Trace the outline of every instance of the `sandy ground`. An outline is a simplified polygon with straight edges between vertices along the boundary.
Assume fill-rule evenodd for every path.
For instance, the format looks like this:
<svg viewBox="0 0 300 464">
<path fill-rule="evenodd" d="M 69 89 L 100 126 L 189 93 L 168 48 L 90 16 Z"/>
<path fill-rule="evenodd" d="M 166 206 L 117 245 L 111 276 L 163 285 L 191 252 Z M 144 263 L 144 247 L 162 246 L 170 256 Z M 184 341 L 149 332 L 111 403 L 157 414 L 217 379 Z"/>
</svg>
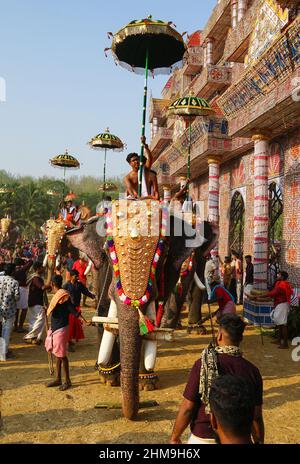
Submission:
<svg viewBox="0 0 300 464">
<path fill-rule="evenodd" d="M 190 368 L 210 339 L 209 335 L 204 336 L 178 331 L 179 337 L 175 342 L 160 342 L 157 369 L 160 379 L 160 389 L 152 392 L 141 392 L 141 400 L 158 400 L 159 406 L 141 410 L 137 422 L 130 422 L 123 418 L 120 410 L 95 409 L 96 402 L 120 402 L 120 388 L 101 385 L 94 367 L 97 354 L 97 336 L 95 327 L 85 327 L 86 338 L 77 344 L 75 353 L 69 355 L 73 388 L 65 392 L 44 387 L 49 378 L 47 356 L 43 347 L 22 344 L 22 335 L 14 333 L 11 346 L 15 355 L 15 359 L 0 363 L 0 386 L 3 390 L 2 401 L 2 427 L 0 431 L 0 443 L 153 443 L 160 444 L 168 442 Z M 272 344 L 270 336 L 265 336 L 263 346 L 258 329 L 249 326 L 246 331 L 242 347 L 245 356 L 259 367 L 264 379 L 264 413 L 267 443 L 300 443 L 299 419 L 300 415 L 300 362 L 292 362 L 291 350 L 280 350 Z M 91 317 L 94 311 L 90 308 L 84 308 L 85 317 Z M 187 438 L 187 430 L 183 438 Z"/>
</svg>

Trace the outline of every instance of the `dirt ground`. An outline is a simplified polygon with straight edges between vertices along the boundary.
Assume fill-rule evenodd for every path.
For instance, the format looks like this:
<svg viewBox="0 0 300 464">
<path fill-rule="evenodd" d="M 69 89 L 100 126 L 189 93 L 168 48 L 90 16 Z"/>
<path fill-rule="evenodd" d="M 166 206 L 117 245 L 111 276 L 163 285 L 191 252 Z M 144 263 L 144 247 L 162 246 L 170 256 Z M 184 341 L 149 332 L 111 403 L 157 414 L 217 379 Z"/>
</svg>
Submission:
<svg viewBox="0 0 300 464">
<path fill-rule="evenodd" d="M 84 327 L 86 338 L 77 344 L 75 353 L 69 354 L 73 386 L 70 390 L 63 392 L 45 387 L 45 383 L 50 380 L 46 353 L 43 346 L 26 345 L 22 341 L 22 334 L 13 333 L 11 347 L 15 355 L 15 359 L 0 363 L 0 386 L 3 390 L 1 411 L 3 423 L 0 432 L 0 443 L 70 443 L 74 444 L 87 443 L 147 443 L 160 444 L 168 442 L 190 368 L 210 339 L 210 335 L 202 336 L 194 334 L 188 335 L 185 330 L 176 332 L 178 338 L 173 342 L 159 342 L 159 352 L 156 369 L 160 379 L 160 390 L 149 392 L 141 392 L 141 400 L 158 400 L 159 406 L 141 410 L 137 422 L 130 422 L 123 418 L 120 410 L 95 409 L 96 402 L 120 402 L 120 388 L 101 385 L 94 367 L 97 356 L 97 335 L 95 327 Z M 272 344 L 270 336 L 265 336 L 262 345 L 259 330 L 248 326 L 242 346 L 245 357 L 257 365 L 264 377 L 264 413 L 267 443 L 300 443 L 300 362 L 292 362 L 291 350 L 280 350 Z M 83 313 L 90 318 L 95 311 L 90 308 L 84 308 Z M 183 438 L 189 434 L 187 430 Z"/>
</svg>

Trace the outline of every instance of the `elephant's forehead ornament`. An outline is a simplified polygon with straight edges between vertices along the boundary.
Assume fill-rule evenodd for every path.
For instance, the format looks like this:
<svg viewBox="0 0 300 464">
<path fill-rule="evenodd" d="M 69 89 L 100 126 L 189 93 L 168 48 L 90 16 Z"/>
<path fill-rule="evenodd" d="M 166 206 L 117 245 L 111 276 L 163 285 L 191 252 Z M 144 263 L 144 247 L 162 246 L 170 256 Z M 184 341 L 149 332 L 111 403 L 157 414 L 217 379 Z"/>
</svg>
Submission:
<svg viewBox="0 0 300 464">
<path fill-rule="evenodd" d="M 2 218 L 1 221 L 1 230 L 3 234 L 6 234 L 8 232 L 9 228 L 10 225 L 12 220 L 9 218 Z"/>
<path fill-rule="evenodd" d="M 62 221 L 58 221 L 51 219 L 46 222 L 46 226 L 47 248 L 47 252 L 50 258 L 51 257 L 55 257 L 59 247 L 61 241 L 65 232 L 65 223 Z"/>
<path fill-rule="evenodd" d="M 138 201 L 128 200 L 119 200 L 113 203 L 112 209 L 107 218 L 107 240 L 117 282 L 117 289 L 120 299 L 124 304 L 134 306 L 138 308 L 148 302 L 152 294 L 153 284 L 155 277 L 156 268 L 163 250 L 164 238 L 166 234 L 167 222 L 167 210 L 161 209 L 159 201 L 147 199 Z"/>
</svg>

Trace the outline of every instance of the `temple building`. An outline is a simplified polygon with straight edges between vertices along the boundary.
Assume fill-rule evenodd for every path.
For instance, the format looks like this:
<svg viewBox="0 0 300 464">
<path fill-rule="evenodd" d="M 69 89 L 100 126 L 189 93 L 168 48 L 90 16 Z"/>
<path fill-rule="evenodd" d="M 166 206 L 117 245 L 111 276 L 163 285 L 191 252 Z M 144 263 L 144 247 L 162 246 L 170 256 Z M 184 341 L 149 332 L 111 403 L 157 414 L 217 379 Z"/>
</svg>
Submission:
<svg viewBox="0 0 300 464">
<path fill-rule="evenodd" d="M 253 256 L 254 266 L 254 286 L 259 289 L 266 288 L 271 265 L 289 272 L 291 284 L 300 288 L 300 0 L 219 0 L 216 5 L 204 29 L 194 32 L 187 40 L 187 50 L 182 68 L 174 70 L 162 91 L 161 98 L 152 98 L 150 107 L 151 147 L 155 159 L 154 168 L 157 172 L 160 186 L 169 185 L 173 191 L 177 191 L 180 177 L 187 175 L 187 156 L 188 132 L 185 121 L 178 116 L 174 119 L 168 116 L 168 107 L 175 98 L 191 94 L 206 99 L 214 111 L 211 116 L 196 117 L 192 124 L 191 173 L 191 185 L 190 192 L 193 199 L 204 201 L 205 217 L 219 222 L 220 234 L 218 248 L 221 258 L 235 250 L 243 256 L 249 254 Z"/>
</svg>

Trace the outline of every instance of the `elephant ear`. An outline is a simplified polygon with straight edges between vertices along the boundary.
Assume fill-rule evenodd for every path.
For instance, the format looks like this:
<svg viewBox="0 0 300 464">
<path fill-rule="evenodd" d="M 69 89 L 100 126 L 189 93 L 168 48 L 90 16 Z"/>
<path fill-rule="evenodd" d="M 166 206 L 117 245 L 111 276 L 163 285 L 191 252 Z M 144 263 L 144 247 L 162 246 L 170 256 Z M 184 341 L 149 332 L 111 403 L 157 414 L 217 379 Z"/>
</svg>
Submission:
<svg viewBox="0 0 300 464">
<path fill-rule="evenodd" d="M 104 246 L 106 239 L 106 221 L 105 217 L 99 217 L 95 216 L 90 219 L 79 227 L 71 229 L 66 232 L 66 237 L 73 247 L 77 248 L 80 252 L 85 253 L 92 262 L 97 270 L 102 266 L 104 258 L 106 260 L 106 255 L 104 251 Z"/>
<path fill-rule="evenodd" d="M 164 267 L 165 295 L 168 295 L 174 288 L 179 278 L 181 266 L 185 260 L 191 256 L 192 252 L 196 250 L 196 254 L 207 254 L 217 241 L 217 235 L 214 230 L 212 225 L 206 221 L 202 222 L 200 229 L 196 231 L 190 224 L 175 216 L 170 216 L 170 234 L 168 252 L 167 258 Z"/>
<path fill-rule="evenodd" d="M 210 244 L 214 241 L 215 236 L 211 224 L 205 221 L 201 224 L 201 227 L 196 230 L 190 224 L 178 217 L 174 216 L 170 216 L 170 224 L 169 231 L 170 229 L 169 249 L 168 256 L 172 261 L 174 269 L 179 270 L 186 259 L 191 255 L 194 250 L 199 249 L 204 253 L 210 248 Z"/>
</svg>

